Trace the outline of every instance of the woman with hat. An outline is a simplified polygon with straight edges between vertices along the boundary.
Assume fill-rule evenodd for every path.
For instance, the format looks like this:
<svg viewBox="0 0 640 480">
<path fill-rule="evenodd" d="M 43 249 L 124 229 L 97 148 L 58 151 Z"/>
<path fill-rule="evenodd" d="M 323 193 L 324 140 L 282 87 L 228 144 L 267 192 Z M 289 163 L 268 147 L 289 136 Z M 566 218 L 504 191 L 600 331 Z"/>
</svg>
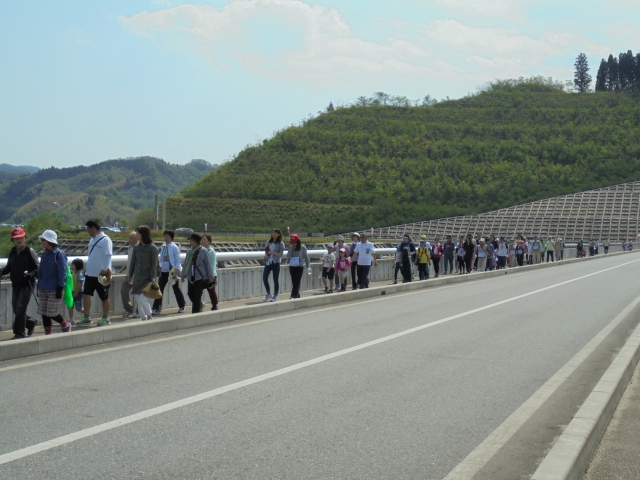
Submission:
<svg viewBox="0 0 640 480">
<path fill-rule="evenodd" d="M 39 304 L 38 313 L 42 316 L 45 334 L 49 336 L 52 332 L 52 320 L 60 324 L 64 333 L 71 331 L 71 324 L 65 320 L 59 312 L 64 290 L 66 285 L 67 257 L 63 251 L 59 249 L 57 235 L 53 230 L 46 230 L 38 237 L 44 248 L 38 273 L 38 294 Z"/>
<path fill-rule="evenodd" d="M 298 235 L 294 233 L 290 238 L 290 245 L 287 253 L 287 257 L 289 265 L 289 270 L 292 283 L 292 289 L 290 299 L 300 298 L 300 286 L 305 264 L 309 276 L 311 273 L 311 269 L 309 256 L 308 256 L 306 247 L 302 244 Z"/>
<path fill-rule="evenodd" d="M 21 339 L 32 335 L 37 322 L 26 314 L 27 308 L 33 291 L 40 261 L 36 252 L 26 245 L 26 232 L 21 228 L 14 228 L 11 233 L 11 238 L 14 245 L 9 254 L 6 265 L 1 271 L 2 276 L 9 274 L 12 286 L 12 307 L 15 317 L 13 326 L 14 339 Z"/>
<path fill-rule="evenodd" d="M 149 227 L 145 225 L 141 225 L 136 230 L 136 235 L 138 243 L 133 249 L 130 265 L 127 275 L 128 281 L 131 286 L 131 295 L 137 295 L 139 316 L 141 320 L 152 320 L 152 308 L 148 298 L 155 298 L 154 291 L 160 292 L 157 282 L 158 258 L 158 250 L 151 237 L 151 232 Z M 151 282 L 153 291 L 147 288 Z M 144 289 L 147 289 L 147 294 L 145 295 Z"/>
<path fill-rule="evenodd" d="M 199 313 L 202 309 L 202 296 L 204 289 L 210 287 L 214 281 L 214 276 L 210 258 L 207 250 L 203 249 L 201 245 L 202 236 L 194 232 L 190 238 L 190 242 L 191 248 L 187 254 L 184 267 L 181 273 L 182 282 L 188 279 L 188 296 L 192 303 L 192 313 Z"/>
</svg>

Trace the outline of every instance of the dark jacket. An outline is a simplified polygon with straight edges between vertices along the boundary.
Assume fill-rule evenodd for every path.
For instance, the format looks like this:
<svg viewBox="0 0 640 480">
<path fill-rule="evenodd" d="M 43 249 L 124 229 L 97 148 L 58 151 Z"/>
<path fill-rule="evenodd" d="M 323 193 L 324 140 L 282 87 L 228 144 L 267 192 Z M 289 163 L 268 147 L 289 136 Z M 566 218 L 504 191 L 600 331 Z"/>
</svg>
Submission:
<svg viewBox="0 0 640 480">
<path fill-rule="evenodd" d="M 136 245 L 133 249 L 130 266 L 127 276 L 132 282 L 132 288 L 131 293 L 137 295 L 141 294 L 143 289 L 150 283 L 157 280 L 158 262 L 158 248 L 152 243 L 147 245 L 140 244 Z"/>
<path fill-rule="evenodd" d="M 402 253 L 402 261 L 403 265 L 409 265 L 413 263 L 412 259 L 415 255 L 416 248 L 412 242 L 408 241 L 409 242 L 402 242 L 399 247 L 399 249 Z"/>
<path fill-rule="evenodd" d="M 1 272 L 3 276 L 9 274 L 13 286 L 27 286 L 31 281 L 32 285 L 37 275 L 40 262 L 36 252 L 31 248 L 27 246 L 18 254 L 16 247 L 12 248 L 9 254 L 6 265 Z M 28 272 L 27 277 L 23 272 Z"/>
<path fill-rule="evenodd" d="M 40 266 L 38 273 L 38 290 L 54 291 L 59 287 L 64 288 L 66 281 L 67 258 L 65 253 L 57 247 L 50 251 L 45 250 L 42 256 Z"/>
</svg>

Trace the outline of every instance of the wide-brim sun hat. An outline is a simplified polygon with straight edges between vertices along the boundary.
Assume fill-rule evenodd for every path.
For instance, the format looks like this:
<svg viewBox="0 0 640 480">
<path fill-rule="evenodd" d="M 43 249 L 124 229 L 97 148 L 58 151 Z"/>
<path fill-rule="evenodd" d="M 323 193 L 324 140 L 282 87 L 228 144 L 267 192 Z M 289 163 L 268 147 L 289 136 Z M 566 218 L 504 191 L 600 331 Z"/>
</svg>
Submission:
<svg viewBox="0 0 640 480">
<path fill-rule="evenodd" d="M 342 235 L 338 235 L 337 238 L 337 240 L 344 240 L 344 236 Z"/>
<path fill-rule="evenodd" d="M 39 240 L 42 241 L 44 240 L 51 244 L 58 244 L 58 240 L 56 231 L 50 230 L 46 230 L 39 236 Z"/>
<path fill-rule="evenodd" d="M 153 282 L 149 282 L 146 287 L 142 290 L 142 294 L 146 297 L 154 300 L 161 299 L 163 295 L 159 288 L 159 286 L 154 286 Z"/>
<path fill-rule="evenodd" d="M 358 237 L 358 239 L 360 238 L 360 234 L 358 232 L 354 232 L 352 235 L 352 237 L 354 236 Z"/>
<path fill-rule="evenodd" d="M 99 275 L 98 278 L 98 282 L 105 287 L 109 285 L 111 281 L 111 272 L 109 269 L 107 275 Z"/>
</svg>

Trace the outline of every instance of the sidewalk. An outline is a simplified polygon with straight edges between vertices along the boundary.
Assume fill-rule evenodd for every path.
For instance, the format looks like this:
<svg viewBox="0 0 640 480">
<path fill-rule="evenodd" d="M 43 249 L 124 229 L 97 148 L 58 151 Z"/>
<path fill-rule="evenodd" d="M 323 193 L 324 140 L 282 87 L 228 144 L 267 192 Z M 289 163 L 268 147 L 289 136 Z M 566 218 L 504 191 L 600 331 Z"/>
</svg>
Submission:
<svg viewBox="0 0 640 480">
<path fill-rule="evenodd" d="M 218 306 L 220 310 L 237 308 L 237 307 L 261 304 L 263 301 L 263 297 L 254 297 L 252 298 L 220 302 Z M 117 324 L 129 321 L 136 321 L 140 319 L 129 317 L 127 320 L 120 315 L 110 315 L 111 324 Z M 100 318 L 93 318 L 94 323 L 91 325 L 76 325 L 72 327 L 72 331 L 82 331 L 97 327 L 96 323 Z M 300 292 L 302 298 L 318 295 L 326 295 L 323 290 L 310 290 Z M 42 319 L 38 316 L 38 324 L 34 330 L 33 337 L 44 336 L 44 329 L 42 325 Z M 5 331 L 0 331 L 0 341 L 10 340 L 13 336 L 13 332 L 10 329 Z M 163 314 L 153 318 L 160 318 L 171 315 L 177 315 L 177 308 L 163 309 Z M 388 281 L 372 282 L 370 285 L 374 287 L 378 286 L 391 285 L 393 281 L 387 280 Z M 285 302 L 289 300 L 289 294 L 287 293 L 279 297 L 278 302 Z M 60 328 L 54 321 L 53 330 L 53 334 L 60 333 Z M 211 303 L 205 303 L 204 311 L 208 311 L 211 307 Z M 76 312 L 75 319 L 78 322 L 81 318 L 81 314 Z M 191 307 L 186 307 L 184 315 L 189 315 Z M 203 295 L 203 300 L 208 299 L 208 295 Z M 349 283 L 347 291 L 351 291 L 351 287 Z M 333 295 L 339 295 L 340 293 L 334 291 Z"/>
<path fill-rule="evenodd" d="M 632 378 L 596 451 L 586 474 L 583 480 L 619 480 L 624 479 L 635 480 L 640 479 L 640 363 L 636 368 Z"/>
</svg>

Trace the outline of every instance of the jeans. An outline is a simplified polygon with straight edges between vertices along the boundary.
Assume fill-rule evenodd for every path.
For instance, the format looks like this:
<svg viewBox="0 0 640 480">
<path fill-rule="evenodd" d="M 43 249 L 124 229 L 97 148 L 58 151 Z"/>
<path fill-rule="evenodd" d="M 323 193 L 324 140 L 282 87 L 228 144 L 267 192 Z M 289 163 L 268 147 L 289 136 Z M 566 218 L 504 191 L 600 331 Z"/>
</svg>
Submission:
<svg viewBox="0 0 640 480">
<path fill-rule="evenodd" d="M 300 266 L 290 266 L 289 269 L 292 283 L 291 298 L 300 298 L 300 287 L 302 275 L 303 275 L 304 267 Z"/>
<path fill-rule="evenodd" d="M 272 295 L 278 297 L 279 289 L 279 285 L 280 263 L 273 263 L 271 264 L 265 265 L 263 273 L 263 281 L 267 295 L 270 295 L 271 293 L 269 282 L 269 274 L 273 271 L 274 294 Z"/>
<path fill-rule="evenodd" d="M 186 304 L 185 300 L 178 281 L 173 284 L 172 288 L 178 304 L 179 308 L 184 308 Z M 169 272 L 161 272 L 160 277 L 158 284 L 161 292 L 164 292 L 166 286 L 169 281 Z M 156 311 L 162 311 L 162 303 L 163 299 L 161 298 L 154 301 L 152 309 Z"/>
<path fill-rule="evenodd" d="M 351 264 L 351 271 L 352 285 L 352 289 L 356 290 L 357 286 L 357 283 L 356 278 L 358 263 L 357 261 L 353 261 Z"/>
<path fill-rule="evenodd" d="M 444 258 L 444 265 L 443 270 L 444 268 L 444 274 L 448 274 L 447 273 L 448 270 L 452 274 L 454 270 L 453 263 L 453 256 L 451 255 L 452 256 L 445 255 Z"/>
<path fill-rule="evenodd" d="M 194 282 L 193 283 L 189 282 L 188 287 L 188 296 L 192 303 L 192 313 L 199 313 L 202 308 L 202 296 L 204 289 L 204 282 L 202 279 Z"/>
<path fill-rule="evenodd" d="M 23 337 L 26 336 L 25 327 L 32 328 L 37 323 L 25 314 L 31 297 L 31 289 L 28 284 L 23 286 L 13 286 L 12 291 L 12 307 L 15 317 L 13 325 L 13 331 L 14 335 Z"/>
<path fill-rule="evenodd" d="M 358 287 L 360 289 L 364 288 L 368 288 L 369 281 L 368 277 L 371 265 L 357 265 Z"/>
</svg>

